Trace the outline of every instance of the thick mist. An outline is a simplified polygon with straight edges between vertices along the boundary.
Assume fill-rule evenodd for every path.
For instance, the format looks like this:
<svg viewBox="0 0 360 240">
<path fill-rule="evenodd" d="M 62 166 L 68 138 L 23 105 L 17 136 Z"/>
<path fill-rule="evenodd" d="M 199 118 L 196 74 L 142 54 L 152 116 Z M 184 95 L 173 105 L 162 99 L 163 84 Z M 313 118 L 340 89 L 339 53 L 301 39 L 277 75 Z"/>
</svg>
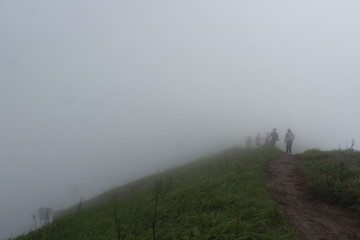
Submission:
<svg viewBox="0 0 360 240">
<path fill-rule="evenodd" d="M 202 155 L 245 143 L 247 135 L 265 134 L 276 127 L 282 140 L 287 128 L 291 128 L 296 137 L 292 150 L 299 152 L 309 148 L 331 149 L 340 147 L 344 148 L 360 136 L 358 121 L 360 63 L 360 4 L 356 1 L 303 1 L 299 2 L 279 1 L 110 1 L 80 0 L 76 1 L 12 0 L 0 0 L 0 107 L 1 111 L 0 132 L 0 239 L 20 233 L 33 227 L 32 216 L 39 207 L 65 208 L 79 201 L 80 197 L 88 199 L 109 189 L 141 177 L 194 159 Z M 276 145 L 284 150 L 283 140 Z"/>
</svg>

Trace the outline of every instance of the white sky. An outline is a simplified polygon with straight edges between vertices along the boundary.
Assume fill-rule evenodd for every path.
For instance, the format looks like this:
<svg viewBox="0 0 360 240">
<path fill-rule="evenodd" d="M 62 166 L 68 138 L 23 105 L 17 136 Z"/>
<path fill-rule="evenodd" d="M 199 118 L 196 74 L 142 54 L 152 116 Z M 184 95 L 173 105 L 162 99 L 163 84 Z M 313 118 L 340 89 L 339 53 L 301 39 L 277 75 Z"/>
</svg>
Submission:
<svg viewBox="0 0 360 240">
<path fill-rule="evenodd" d="M 356 1 L 211 1 L 207 0 L 191 1 L 129 1 L 65 0 L 61 1 L 29 0 L 0 0 L 0 200 L 0 239 L 23 230 L 31 223 L 30 215 L 40 207 L 64 208 L 76 202 L 81 196 L 88 198 L 110 188 L 206 152 L 242 144 L 247 135 L 263 134 L 276 127 L 282 139 L 288 127 L 292 129 L 296 137 L 293 148 L 297 152 L 314 147 L 330 149 L 350 144 L 351 138 L 359 139 L 360 133 L 358 108 L 360 104 L 359 84 L 360 74 L 360 3 Z M 284 148 L 283 143 L 279 141 L 278 146 Z"/>
</svg>

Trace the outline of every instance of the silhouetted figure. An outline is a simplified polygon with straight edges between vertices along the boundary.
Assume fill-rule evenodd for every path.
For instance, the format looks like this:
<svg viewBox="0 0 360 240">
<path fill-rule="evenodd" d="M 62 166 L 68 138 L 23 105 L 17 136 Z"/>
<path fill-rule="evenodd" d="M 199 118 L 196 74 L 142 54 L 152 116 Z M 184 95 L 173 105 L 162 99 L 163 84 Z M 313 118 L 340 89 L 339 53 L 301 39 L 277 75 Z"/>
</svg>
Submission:
<svg viewBox="0 0 360 240">
<path fill-rule="evenodd" d="M 251 137 L 249 135 L 248 138 L 246 140 L 246 146 L 247 148 L 251 148 L 252 143 L 253 141 Z"/>
<path fill-rule="evenodd" d="M 265 146 L 269 146 L 270 144 L 270 133 L 267 133 L 266 137 L 265 138 Z"/>
<path fill-rule="evenodd" d="M 292 134 L 291 129 L 288 129 L 286 134 L 284 142 L 286 143 L 286 153 L 290 153 L 291 155 L 292 151 L 292 145 L 295 138 L 293 132 Z"/>
<path fill-rule="evenodd" d="M 255 145 L 258 147 L 260 147 L 261 143 L 261 138 L 260 133 L 258 133 L 255 139 Z"/>
<path fill-rule="evenodd" d="M 270 135 L 270 146 L 275 146 L 276 141 L 280 140 L 279 139 L 278 133 L 276 132 L 276 128 L 274 128 Z"/>
</svg>

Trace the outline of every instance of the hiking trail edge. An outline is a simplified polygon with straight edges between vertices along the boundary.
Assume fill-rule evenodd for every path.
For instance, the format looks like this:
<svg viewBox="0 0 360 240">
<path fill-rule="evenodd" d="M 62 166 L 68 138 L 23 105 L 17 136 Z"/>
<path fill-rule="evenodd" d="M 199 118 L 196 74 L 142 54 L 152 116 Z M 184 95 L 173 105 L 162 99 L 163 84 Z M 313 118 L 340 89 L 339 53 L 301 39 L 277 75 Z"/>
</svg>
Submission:
<svg viewBox="0 0 360 240">
<path fill-rule="evenodd" d="M 299 169 L 300 160 L 293 156 L 283 153 L 278 158 L 271 162 L 268 171 L 268 186 L 271 190 L 272 195 L 281 207 L 285 215 L 289 221 L 296 228 L 299 239 L 308 240 L 360 240 L 360 215 L 342 207 L 329 204 L 323 201 L 313 197 L 309 189 L 305 186 L 303 177 Z"/>
</svg>

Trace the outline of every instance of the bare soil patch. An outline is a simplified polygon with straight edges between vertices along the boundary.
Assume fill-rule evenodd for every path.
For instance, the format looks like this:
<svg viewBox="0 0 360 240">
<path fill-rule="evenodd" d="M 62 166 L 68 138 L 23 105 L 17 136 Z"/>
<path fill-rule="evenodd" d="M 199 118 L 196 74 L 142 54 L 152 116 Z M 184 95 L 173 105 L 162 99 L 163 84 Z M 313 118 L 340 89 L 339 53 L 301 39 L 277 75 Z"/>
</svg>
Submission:
<svg viewBox="0 0 360 240">
<path fill-rule="evenodd" d="M 318 199 L 314 198 L 309 189 L 305 186 L 303 177 L 299 169 L 300 160 L 293 156 L 283 153 L 280 157 L 271 163 L 268 170 L 268 183 L 274 198 L 282 208 L 290 223 L 294 225 L 300 239 L 309 240 L 360 240 L 360 214 L 339 206 L 335 206 Z"/>
</svg>

